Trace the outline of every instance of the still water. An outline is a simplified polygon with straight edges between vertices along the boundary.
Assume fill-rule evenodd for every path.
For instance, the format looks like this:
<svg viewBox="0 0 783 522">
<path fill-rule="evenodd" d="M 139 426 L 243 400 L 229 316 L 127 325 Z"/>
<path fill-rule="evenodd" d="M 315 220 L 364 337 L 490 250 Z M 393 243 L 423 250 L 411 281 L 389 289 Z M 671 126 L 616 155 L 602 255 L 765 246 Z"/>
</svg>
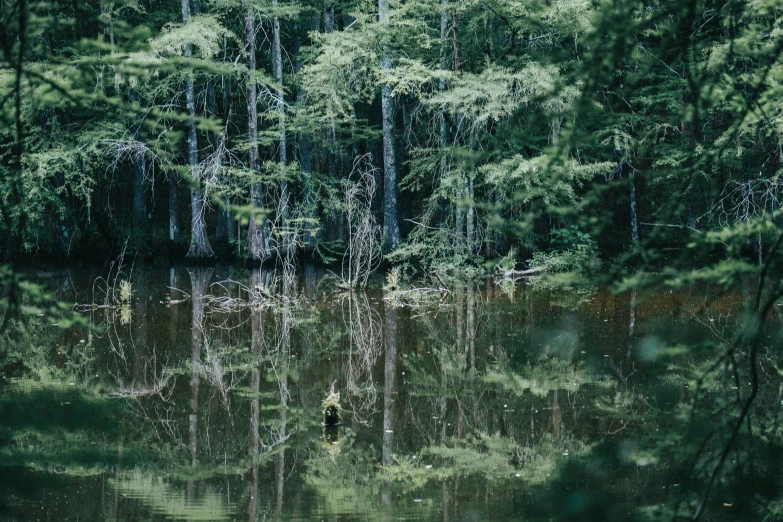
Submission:
<svg viewBox="0 0 783 522">
<path fill-rule="evenodd" d="M 126 269 L 122 272 L 75 271 L 29 274 L 61 300 L 74 304 L 82 323 L 67 327 L 43 312 L 4 340 L 0 394 L 0 520 L 309 520 L 652 520 L 697 502 L 677 489 L 698 493 L 701 483 L 683 478 L 678 449 L 687 447 L 690 428 L 677 428 L 691 398 L 698 367 L 711 359 L 686 347 L 732 334 L 744 296 L 717 294 L 705 288 L 618 295 L 598 289 L 569 292 L 502 286 L 491 280 L 455 287 L 442 296 L 383 289 L 381 277 L 367 292 L 342 292 L 328 273 L 308 267 L 289 281 L 274 272 L 216 268 Z M 756 493 L 719 486 L 705 514 L 707 520 L 746 520 Z M 779 378 L 770 372 L 758 403 L 778 404 Z M 323 426 L 325 400 L 339 407 L 339 426 Z M 765 464 L 752 461 L 736 473 L 763 473 Z M 714 402 L 724 395 L 719 382 L 704 397 Z M 774 503 L 777 485 L 765 498 Z"/>
</svg>

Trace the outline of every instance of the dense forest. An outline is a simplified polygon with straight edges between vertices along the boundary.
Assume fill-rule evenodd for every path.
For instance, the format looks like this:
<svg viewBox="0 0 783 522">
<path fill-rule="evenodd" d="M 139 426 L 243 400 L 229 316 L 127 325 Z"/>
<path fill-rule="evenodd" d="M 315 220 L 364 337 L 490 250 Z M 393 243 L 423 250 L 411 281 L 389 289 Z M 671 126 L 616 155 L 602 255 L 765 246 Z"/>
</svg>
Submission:
<svg viewBox="0 0 783 522">
<path fill-rule="evenodd" d="M 2 62 L 0 66 L 0 199 L 0 251 L 4 259 L 104 259 L 125 249 L 145 257 L 273 259 L 284 254 L 330 262 L 360 251 L 371 267 L 384 256 L 390 263 L 429 268 L 483 267 L 486 260 L 512 269 L 517 261 L 552 270 L 596 270 L 600 261 L 658 264 L 708 232 L 744 225 L 735 253 L 761 263 L 775 241 L 770 219 L 778 208 L 781 160 L 780 1 L 712 1 L 464 0 L 297 1 L 281 0 L 184 0 L 179 4 L 143 1 L 34 3 L 18 0 L 2 3 Z M 717 239 L 695 257 L 723 249 Z"/>
<path fill-rule="evenodd" d="M 165 3 L 148 0 L 1 0 L 0 5 L 0 482 L 14 485 L 0 492 L 0 509 L 64 519 L 165 519 L 285 518 L 311 508 L 312 519 L 392 519 L 386 506 L 397 505 L 399 518 L 467 516 L 506 520 L 525 515 L 537 520 L 782 520 L 779 461 L 783 452 L 783 341 L 780 304 L 783 297 L 783 0 L 187 0 Z M 331 406 L 344 424 L 321 423 Z M 72 500 L 78 483 L 92 503 Z"/>
</svg>

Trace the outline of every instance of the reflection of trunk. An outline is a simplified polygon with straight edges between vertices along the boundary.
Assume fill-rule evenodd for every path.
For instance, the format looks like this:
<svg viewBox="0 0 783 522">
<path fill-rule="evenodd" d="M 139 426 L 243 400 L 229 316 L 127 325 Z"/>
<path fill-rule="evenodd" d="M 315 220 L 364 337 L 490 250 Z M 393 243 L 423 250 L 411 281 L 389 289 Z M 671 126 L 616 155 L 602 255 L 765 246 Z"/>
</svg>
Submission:
<svg viewBox="0 0 783 522">
<path fill-rule="evenodd" d="M 561 412 L 558 401 L 558 396 L 557 389 L 555 389 L 554 392 L 552 410 L 553 438 L 556 441 L 560 441 L 562 434 L 562 421 Z"/>
<path fill-rule="evenodd" d="M 134 294 L 136 298 L 132 323 L 133 331 L 132 343 L 134 350 L 134 367 L 138 373 L 133 377 L 140 389 L 150 385 L 154 385 L 154 380 L 156 376 L 154 372 L 154 364 L 147 368 L 145 363 L 150 362 L 148 351 L 148 293 L 145 288 L 146 278 L 143 273 L 136 272 L 137 276 L 133 282 Z M 152 370 L 151 377 L 153 382 L 147 382 L 146 370 Z"/>
<path fill-rule="evenodd" d="M 383 237 L 384 248 L 393 249 L 398 247 L 401 242 L 401 237 L 398 223 L 396 189 L 396 165 L 394 135 L 395 130 L 394 119 L 394 101 L 391 86 L 384 83 L 382 90 L 382 110 L 384 153 L 384 202 Z M 388 16 L 389 4 L 388 0 L 379 0 L 378 16 L 380 25 L 384 28 L 388 28 Z M 388 45 L 385 43 L 381 60 L 382 68 L 388 72 L 391 68 L 391 57 L 388 53 Z"/>
<path fill-rule="evenodd" d="M 447 481 L 445 479 L 442 484 L 442 502 L 443 518 L 443 522 L 449 522 L 449 499 L 450 495 Z"/>
<path fill-rule="evenodd" d="M 288 375 L 290 364 L 290 338 L 293 321 L 292 309 L 286 306 L 282 311 L 282 327 L 280 345 L 280 357 L 283 363 L 279 373 L 280 399 L 281 403 L 280 418 L 281 422 L 278 443 L 283 445 L 287 437 L 286 433 L 287 423 L 287 402 L 289 397 L 288 384 Z M 278 453 L 277 474 L 277 501 L 276 512 L 279 516 L 282 511 L 284 495 L 285 463 L 285 448 Z M 284 278 L 283 290 L 284 296 L 289 297 L 295 293 L 288 278 Z"/>
<path fill-rule="evenodd" d="M 245 17 L 245 36 L 248 53 L 248 90 L 247 97 L 249 154 L 249 167 L 253 176 L 258 176 L 260 168 L 260 161 L 258 149 L 257 127 L 258 123 L 257 104 L 257 82 L 255 78 L 256 62 L 255 27 L 255 15 L 252 8 L 248 8 Z M 262 261 L 270 256 L 265 224 L 265 219 L 251 214 L 248 229 L 248 246 L 253 260 Z M 252 182 L 250 189 L 250 202 L 254 211 L 263 207 L 263 190 L 260 182 Z"/>
<path fill-rule="evenodd" d="M 636 293 L 636 289 L 633 289 L 631 294 L 630 305 L 629 330 L 629 340 L 626 353 L 626 359 L 631 357 L 633 337 L 634 333 L 636 317 L 636 307 L 637 305 L 636 300 L 637 296 Z"/>
<path fill-rule="evenodd" d="M 631 186 L 630 187 L 630 211 L 631 215 L 632 235 L 632 240 L 634 244 L 639 244 L 639 234 L 638 229 L 636 197 L 635 184 L 633 174 L 631 174 L 630 179 Z"/>
<path fill-rule="evenodd" d="M 257 521 L 258 497 L 258 463 L 260 438 L 259 433 L 259 422 L 260 408 L 259 399 L 261 375 L 260 360 L 263 336 L 263 325 L 262 312 L 259 307 L 251 307 L 251 352 L 257 360 L 251 375 L 250 433 L 249 442 L 249 449 L 251 464 L 251 474 L 252 482 L 248 509 L 249 521 Z M 252 272 L 250 287 L 254 288 L 261 284 L 260 270 L 256 269 Z"/>
<path fill-rule="evenodd" d="M 468 349 L 470 361 L 470 373 L 471 377 L 475 376 L 476 369 L 475 352 L 476 322 L 476 307 L 475 290 L 473 286 L 469 284 L 467 292 L 467 319 L 466 332 L 468 344 Z"/>
<path fill-rule="evenodd" d="M 385 352 L 384 375 L 384 397 L 383 444 L 382 465 L 387 466 L 392 464 L 392 450 L 394 423 L 394 414 L 393 410 L 394 402 L 397 350 L 397 310 L 386 300 L 385 305 Z"/>
<path fill-rule="evenodd" d="M 147 214 L 144 187 L 144 182 L 146 166 L 145 157 L 141 155 L 133 160 L 134 172 L 133 195 L 133 222 L 136 227 L 143 226 Z"/>
<path fill-rule="evenodd" d="M 170 348 L 173 350 L 177 343 L 177 336 L 178 314 L 179 305 L 171 304 L 170 303 L 169 308 L 170 319 L 169 317 L 169 338 Z M 172 267 L 170 269 L 170 278 L 169 285 L 170 289 L 169 294 L 169 301 L 178 300 L 182 298 L 182 294 L 174 290 L 178 287 L 178 280 L 176 268 Z"/>
<path fill-rule="evenodd" d="M 446 369 L 447 365 L 448 349 L 447 344 L 443 343 L 441 350 L 441 358 L 440 362 L 441 370 L 441 386 L 440 409 L 441 435 L 441 442 L 445 444 L 447 439 L 446 420 L 448 402 L 447 391 L 447 374 Z M 445 502 L 445 494 L 444 496 L 444 504 Z"/>
<path fill-rule="evenodd" d="M 261 349 L 263 345 L 264 327 L 262 312 L 259 307 L 251 307 L 250 312 L 250 325 L 251 329 L 250 350 L 256 359 L 256 363 L 253 369 L 250 379 L 250 392 L 251 396 L 250 405 L 250 471 L 252 482 L 250 489 L 250 498 L 247 510 L 250 521 L 258 520 L 258 461 L 260 436 L 258 432 L 260 411 L 259 396 L 261 385 Z M 254 288 L 262 284 L 260 271 L 256 268 L 250 277 L 250 287 Z"/>
<path fill-rule="evenodd" d="M 197 454 L 197 421 L 200 355 L 204 340 L 204 298 L 208 284 L 212 274 L 212 268 L 205 268 L 189 268 L 188 270 L 191 280 L 192 288 L 191 297 L 193 314 L 191 335 L 192 343 L 190 384 L 191 388 L 191 413 L 189 417 L 189 434 L 192 465 L 196 466 Z"/>
</svg>

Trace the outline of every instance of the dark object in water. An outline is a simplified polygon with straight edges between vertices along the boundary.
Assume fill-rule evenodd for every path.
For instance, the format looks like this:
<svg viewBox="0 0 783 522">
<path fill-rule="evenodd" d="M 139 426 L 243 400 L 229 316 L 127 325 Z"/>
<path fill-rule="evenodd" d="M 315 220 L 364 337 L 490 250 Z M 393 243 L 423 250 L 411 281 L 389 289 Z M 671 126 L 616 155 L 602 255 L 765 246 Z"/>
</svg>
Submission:
<svg viewBox="0 0 783 522">
<path fill-rule="evenodd" d="M 339 414 L 338 409 L 335 405 L 328 405 L 324 410 L 324 426 L 335 426 L 340 424 Z"/>
<path fill-rule="evenodd" d="M 339 444 L 339 427 L 336 425 L 329 425 L 323 427 L 323 437 L 325 442 L 329 445 L 335 445 Z"/>
</svg>

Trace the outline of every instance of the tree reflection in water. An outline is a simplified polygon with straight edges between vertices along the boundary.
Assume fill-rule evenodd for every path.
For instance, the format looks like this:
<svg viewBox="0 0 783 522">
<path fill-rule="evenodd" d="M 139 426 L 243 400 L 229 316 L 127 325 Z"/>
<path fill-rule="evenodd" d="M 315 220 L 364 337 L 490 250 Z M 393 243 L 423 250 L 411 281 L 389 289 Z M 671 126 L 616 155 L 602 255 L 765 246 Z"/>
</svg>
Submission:
<svg viewBox="0 0 783 522">
<path fill-rule="evenodd" d="M 727 359 L 718 355 L 741 323 L 744 295 L 714 295 L 698 287 L 678 294 L 635 292 L 620 297 L 603 292 L 573 296 L 522 289 L 512 298 L 495 284 L 458 288 L 445 301 L 419 306 L 397 306 L 382 293 L 331 291 L 312 268 L 304 272 L 303 284 L 273 271 L 227 272 L 212 286 L 213 270 L 190 267 L 191 292 L 171 291 L 177 272 L 136 272 L 130 324 L 120 324 L 120 315 L 100 309 L 91 312 L 104 331 L 58 330 L 34 321 L 2 341 L 6 361 L 17 360 L 20 370 L 0 388 L 2 483 L 11 485 L 0 497 L 14 519 L 33 509 L 53 519 L 135 518 L 206 519 L 359 519 L 396 518 L 459 520 L 478 512 L 484 520 L 533 519 L 619 520 L 669 518 L 697 510 L 751 388 L 743 364 L 751 354 L 740 344 Z M 781 509 L 779 473 L 781 389 L 777 331 L 769 330 L 757 350 L 761 387 L 747 420 L 753 433 L 740 429 L 704 513 L 714 520 L 775 519 Z M 331 432 L 322 426 L 321 402 L 333 383 L 342 396 L 341 426 Z M 67 503 L 65 493 L 75 486 L 83 491 L 79 503 Z M 192 321 L 180 324 L 189 306 Z"/>
</svg>

